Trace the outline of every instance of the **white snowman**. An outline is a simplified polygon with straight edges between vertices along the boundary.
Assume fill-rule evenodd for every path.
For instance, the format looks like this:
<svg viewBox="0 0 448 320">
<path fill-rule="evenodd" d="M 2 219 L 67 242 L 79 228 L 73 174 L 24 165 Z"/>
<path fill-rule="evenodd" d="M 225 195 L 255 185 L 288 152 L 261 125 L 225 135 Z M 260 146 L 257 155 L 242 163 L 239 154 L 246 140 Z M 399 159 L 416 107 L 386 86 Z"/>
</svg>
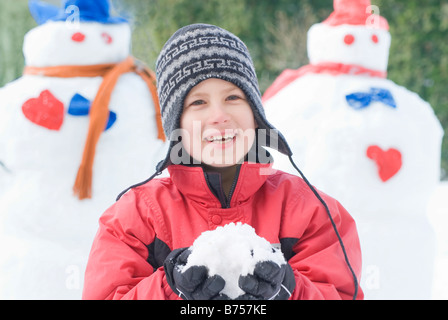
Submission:
<svg viewBox="0 0 448 320">
<path fill-rule="evenodd" d="M 443 130 L 430 105 L 417 95 L 387 79 L 387 68 L 391 38 L 387 21 L 377 14 L 370 14 L 373 8 L 369 0 L 334 0 L 334 11 L 324 22 L 313 25 L 309 30 L 307 47 L 310 64 L 295 70 L 285 70 L 266 92 L 263 98 L 268 119 L 284 134 L 305 174 L 317 187 L 339 200 L 356 220 L 363 252 L 363 273 L 361 285 L 367 299 L 427 299 L 431 297 L 431 292 L 435 244 L 435 237 L 427 217 L 427 207 L 430 196 L 439 182 L 441 149 Z M 276 167 L 284 170 L 294 172 L 286 158 L 276 155 Z"/>
<path fill-rule="evenodd" d="M 109 1 L 75 1 L 66 0 L 61 8 L 39 1 L 30 1 L 30 11 L 39 25 L 26 34 L 23 47 L 26 67 L 22 77 L 0 89 L 0 299 L 81 299 L 84 270 L 98 223 L 98 218 L 122 190 L 148 177 L 155 172 L 155 167 L 167 150 L 159 117 L 158 102 L 151 71 L 130 56 L 131 27 L 124 18 L 110 16 Z"/>
</svg>

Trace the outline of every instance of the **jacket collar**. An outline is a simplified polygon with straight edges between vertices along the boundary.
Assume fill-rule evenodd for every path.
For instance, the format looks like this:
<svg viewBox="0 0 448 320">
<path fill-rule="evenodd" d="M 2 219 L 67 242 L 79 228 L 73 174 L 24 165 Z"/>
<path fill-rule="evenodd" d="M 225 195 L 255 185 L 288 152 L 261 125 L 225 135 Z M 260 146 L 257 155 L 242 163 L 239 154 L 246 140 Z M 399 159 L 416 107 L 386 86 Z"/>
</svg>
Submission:
<svg viewBox="0 0 448 320">
<path fill-rule="evenodd" d="M 168 169 L 171 179 L 181 193 L 188 198 L 201 203 L 208 207 L 221 208 L 225 207 L 212 190 L 207 177 L 201 166 L 170 165 Z M 245 202 L 254 194 L 258 191 L 265 182 L 267 178 L 273 171 L 272 164 L 267 164 L 244 162 L 239 169 L 229 203 L 231 208 Z"/>
</svg>

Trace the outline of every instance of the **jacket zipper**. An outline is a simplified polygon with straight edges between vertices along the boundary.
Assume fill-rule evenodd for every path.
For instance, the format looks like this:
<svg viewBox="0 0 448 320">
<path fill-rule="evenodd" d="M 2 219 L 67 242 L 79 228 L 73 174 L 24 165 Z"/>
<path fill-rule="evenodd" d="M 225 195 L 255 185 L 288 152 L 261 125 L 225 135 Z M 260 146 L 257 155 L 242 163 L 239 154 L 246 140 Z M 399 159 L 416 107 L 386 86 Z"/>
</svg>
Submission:
<svg viewBox="0 0 448 320">
<path fill-rule="evenodd" d="M 230 208 L 230 205 L 233 194 L 237 184 L 240 172 L 240 170 L 241 166 L 238 166 L 235 175 L 235 177 L 231 186 L 228 197 L 227 196 L 227 201 L 225 209 L 226 208 Z"/>
<path fill-rule="evenodd" d="M 241 166 L 238 166 L 235 175 L 233 182 L 230 189 L 228 197 L 226 202 L 224 202 L 217 197 L 216 196 L 212 190 L 207 173 L 204 172 L 204 175 L 207 185 L 212 192 L 220 203 L 221 203 L 221 208 L 226 209 L 230 208 L 230 205 L 232 197 L 238 181 Z M 221 191 L 225 196 L 225 194 L 222 189 L 222 184 L 221 187 Z"/>
</svg>

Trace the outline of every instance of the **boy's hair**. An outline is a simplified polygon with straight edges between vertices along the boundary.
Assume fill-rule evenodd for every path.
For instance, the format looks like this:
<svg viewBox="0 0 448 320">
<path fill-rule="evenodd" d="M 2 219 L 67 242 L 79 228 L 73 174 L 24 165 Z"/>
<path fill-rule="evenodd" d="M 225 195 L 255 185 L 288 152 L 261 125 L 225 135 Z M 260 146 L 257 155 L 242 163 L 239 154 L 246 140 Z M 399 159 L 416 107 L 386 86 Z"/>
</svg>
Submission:
<svg viewBox="0 0 448 320">
<path fill-rule="evenodd" d="M 275 145 L 279 151 L 289 156 L 292 152 L 281 133 L 276 130 L 266 119 L 263 107 L 255 69 L 249 52 L 245 44 L 238 37 L 224 29 L 213 25 L 203 24 L 193 24 L 182 28 L 175 32 L 166 43 L 160 53 L 156 63 L 157 83 L 163 125 L 166 136 L 170 139 L 174 130 L 179 129 L 181 116 L 183 111 L 184 100 L 192 88 L 207 79 L 216 78 L 228 81 L 240 88 L 245 94 L 251 107 L 259 129 L 265 129 L 267 145 Z M 158 165 L 161 170 L 170 164 L 168 151 L 167 159 Z M 177 141 L 171 141 L 171 149 Z M 276 138 L 278 141 L 269 141 Z M 271 134 L 274 129 L 276 134 Z"/>
</svg>

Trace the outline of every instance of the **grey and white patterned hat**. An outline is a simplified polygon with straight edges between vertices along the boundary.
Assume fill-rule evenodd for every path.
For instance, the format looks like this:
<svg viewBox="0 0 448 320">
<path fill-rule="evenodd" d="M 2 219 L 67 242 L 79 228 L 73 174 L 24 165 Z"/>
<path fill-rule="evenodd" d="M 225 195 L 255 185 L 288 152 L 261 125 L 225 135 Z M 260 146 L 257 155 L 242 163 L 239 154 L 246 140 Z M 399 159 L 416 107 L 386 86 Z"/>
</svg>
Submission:
<svg viewBox="0 0 448 320">
<path fill-rule="evenodd" d="M 292 153 L 282 134 L 275 129 L 266 119 L 261 99 L 261 95 L 254 65 L 246 45 L 235 35 L 217 26 L 205 24 L 193 24 L 182 28 L 175 32 L 166 43 L 160 53 L 156 63 L 157 85 L 163 125 L 166 136 L 171 140 L 171 146 L 177 142 L 170 139 L 173 131 L 179 128 L 185 98 L 193 87 L 207 79 L 216 78 L 228 81 L 236 85 L 245 93 L 253 112 L 259 129 L 265 129 L 268 143 L 273 138 L 277 139 L 278 150 L 288 156 Z M 163 163 L 159 164 L 160 169 L 164 169 L 169 163 L 167 158 Z M 271 136 L 271 130 L 275 130 L 275 137 Z"/>
</svg>

